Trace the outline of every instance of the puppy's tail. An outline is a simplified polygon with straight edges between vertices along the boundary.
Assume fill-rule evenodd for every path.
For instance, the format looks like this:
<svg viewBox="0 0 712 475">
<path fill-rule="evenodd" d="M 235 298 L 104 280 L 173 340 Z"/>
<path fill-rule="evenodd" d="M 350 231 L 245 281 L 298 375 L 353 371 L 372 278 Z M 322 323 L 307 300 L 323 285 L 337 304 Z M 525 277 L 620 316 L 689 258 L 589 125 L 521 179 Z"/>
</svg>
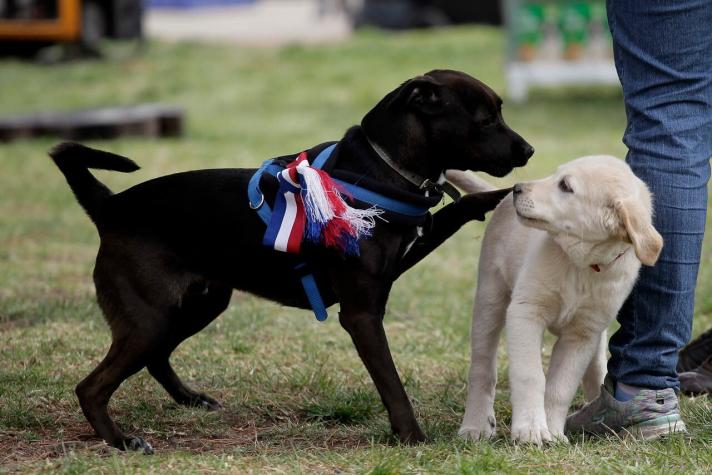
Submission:
<svg viewBox="0 0 712 475">
<path fill-rule="evenodd" d="M 494 191 L 498 189 L 486 181 L 469 172 L 457 170 L 446 170 L 446 179 L 459 188 L 468 193 L 474 193 Z"/>
<path fill-rule="evenodd" d="M 92 220 L 97 226 L 101 215 L 101 210 L 105 199 L 113 194 L 110 189 L 100 182 L 90 173 L 89 169 L 101 169 L 128 173 L 139 169 L 138 165 L 128 158 L 108 152 L 93 149 L 77 143 L 64 142 L 59 144 L 49 151 L 50 156 L 64 175 L 77 200 Z"/>
</svg>

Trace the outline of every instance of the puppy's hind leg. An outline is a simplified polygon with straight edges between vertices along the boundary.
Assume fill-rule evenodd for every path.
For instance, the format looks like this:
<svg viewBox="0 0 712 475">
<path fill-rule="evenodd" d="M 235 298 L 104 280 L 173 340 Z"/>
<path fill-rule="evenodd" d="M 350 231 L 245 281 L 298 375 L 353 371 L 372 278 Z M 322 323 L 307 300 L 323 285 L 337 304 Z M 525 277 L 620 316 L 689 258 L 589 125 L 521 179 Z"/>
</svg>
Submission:
<svg viewBox="0 0 712 475">
<path fill-rule="evenodd" d="M 193 407 L 203 407 L 209 410 L 217 410 L 221 408 L 219 402 L 204 393 L 197 392 L 184 384 L 176 374 L 170 364 L 169 359 L 172 352 L 180 343 L 202 329 L 223 312 L 229 303 L 232 292 L 231 288 L 217 284 L 200 281 L 189 287 L 181 302 L 180 309 L 171 317 L 172 325 L 164 340 L 164 344 L 154 354 L 147 365 L 148 371 L 164 388 L 178 404 Z"/>
<path fill-rule="evenodd" d="M 471 363 L 468 380 L 468 395 L 465 413 L 458 435 L 466 439 L 475 440 L 491 438 L 496 433 L 496 421 L 494 411 L 494 404 L 497 375 L 497 348 L 502 328 L 504 324 L 508 298 L 506 287 L 496 274 L 482 277 L 478 283 L 472 320 L 471 335 Z"/>
</svg>

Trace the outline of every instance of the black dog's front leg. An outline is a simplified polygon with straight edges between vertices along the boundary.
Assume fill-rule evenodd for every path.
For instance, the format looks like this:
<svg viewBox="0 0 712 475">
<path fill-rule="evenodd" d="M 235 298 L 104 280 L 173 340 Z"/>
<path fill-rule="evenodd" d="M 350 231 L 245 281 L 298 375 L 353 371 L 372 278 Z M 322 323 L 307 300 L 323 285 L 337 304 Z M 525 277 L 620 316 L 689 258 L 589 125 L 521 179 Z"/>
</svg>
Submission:
<svg viewBox="0 0 712 475">
<path fill-rule="evenodd" d="M 475 220 L 484 221 L 486 213 L 494 209 L 512 189 L 503 189 L 494 191 L 474 193 L 465 195 L 457 201 L 447 205 L 433 215 L 430 228 L 424 231 L 424 235 L 417 240 L 399 262 L 396 274 L 396 278 L 422 260 L 457 231 L 466 223 Z"/>
<path fill-rule="evenodd" d="M 342 296 L 339 320 L 342 326 L 350 335 L 354 344 L 376 387 L 388 414 L 393 433 L 404 443 L 417 443 L 425 440 L 425 436 L 418 424 L 410 402 L 398 374 L 390 352 L 382 321 L 385 309 L 385 303 L 390 285 L 384 289 L 384 283 L 375 281 L 360 276 L 352 281 L 357 284 L 350 287 L 347 295 Z"/>
</svg>

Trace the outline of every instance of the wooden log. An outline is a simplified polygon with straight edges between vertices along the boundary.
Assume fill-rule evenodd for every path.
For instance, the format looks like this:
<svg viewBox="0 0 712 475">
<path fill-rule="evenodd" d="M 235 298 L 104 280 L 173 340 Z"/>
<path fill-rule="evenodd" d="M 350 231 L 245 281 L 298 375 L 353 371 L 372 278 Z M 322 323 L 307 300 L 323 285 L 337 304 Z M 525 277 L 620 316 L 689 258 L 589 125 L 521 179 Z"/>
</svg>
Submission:
<svg viewBox="0 0 712 475">
<path fill-rule="evenodd" d="M 163 104 L 141 104 L 130 106 L 67 111 L 46 112 L 24 116 L 0 118 L 0 142 L 42 136 L 53 136 L 68 140 L 109 139 L 127 136 L 158 137 L 178 137 L 184 133 L 184 113 L 180 108 Z"/>
</svg>

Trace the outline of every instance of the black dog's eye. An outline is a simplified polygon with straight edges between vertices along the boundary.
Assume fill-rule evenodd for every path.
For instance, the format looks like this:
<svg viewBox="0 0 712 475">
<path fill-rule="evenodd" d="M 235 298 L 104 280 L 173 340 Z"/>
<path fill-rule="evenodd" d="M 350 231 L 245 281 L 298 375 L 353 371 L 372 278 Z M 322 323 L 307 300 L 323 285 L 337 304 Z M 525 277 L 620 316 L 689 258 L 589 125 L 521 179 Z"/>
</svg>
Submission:
<svg viewBox="0 0 712 475">
<path fill-rule="evenodd" d="M 496 120 L 494 117 L 490 117 L 480 122 L 480 127 L 485 128 L 489 128 L 495 125 L 496 124 Z"/>
<path fill-rule="evenodd" d="M 573 193 L 574 191 L 573 190 L 565 179 L 561 179 L 558 185 L 560 190 L 563 192 L 568 193 Z"/>
</svg>

